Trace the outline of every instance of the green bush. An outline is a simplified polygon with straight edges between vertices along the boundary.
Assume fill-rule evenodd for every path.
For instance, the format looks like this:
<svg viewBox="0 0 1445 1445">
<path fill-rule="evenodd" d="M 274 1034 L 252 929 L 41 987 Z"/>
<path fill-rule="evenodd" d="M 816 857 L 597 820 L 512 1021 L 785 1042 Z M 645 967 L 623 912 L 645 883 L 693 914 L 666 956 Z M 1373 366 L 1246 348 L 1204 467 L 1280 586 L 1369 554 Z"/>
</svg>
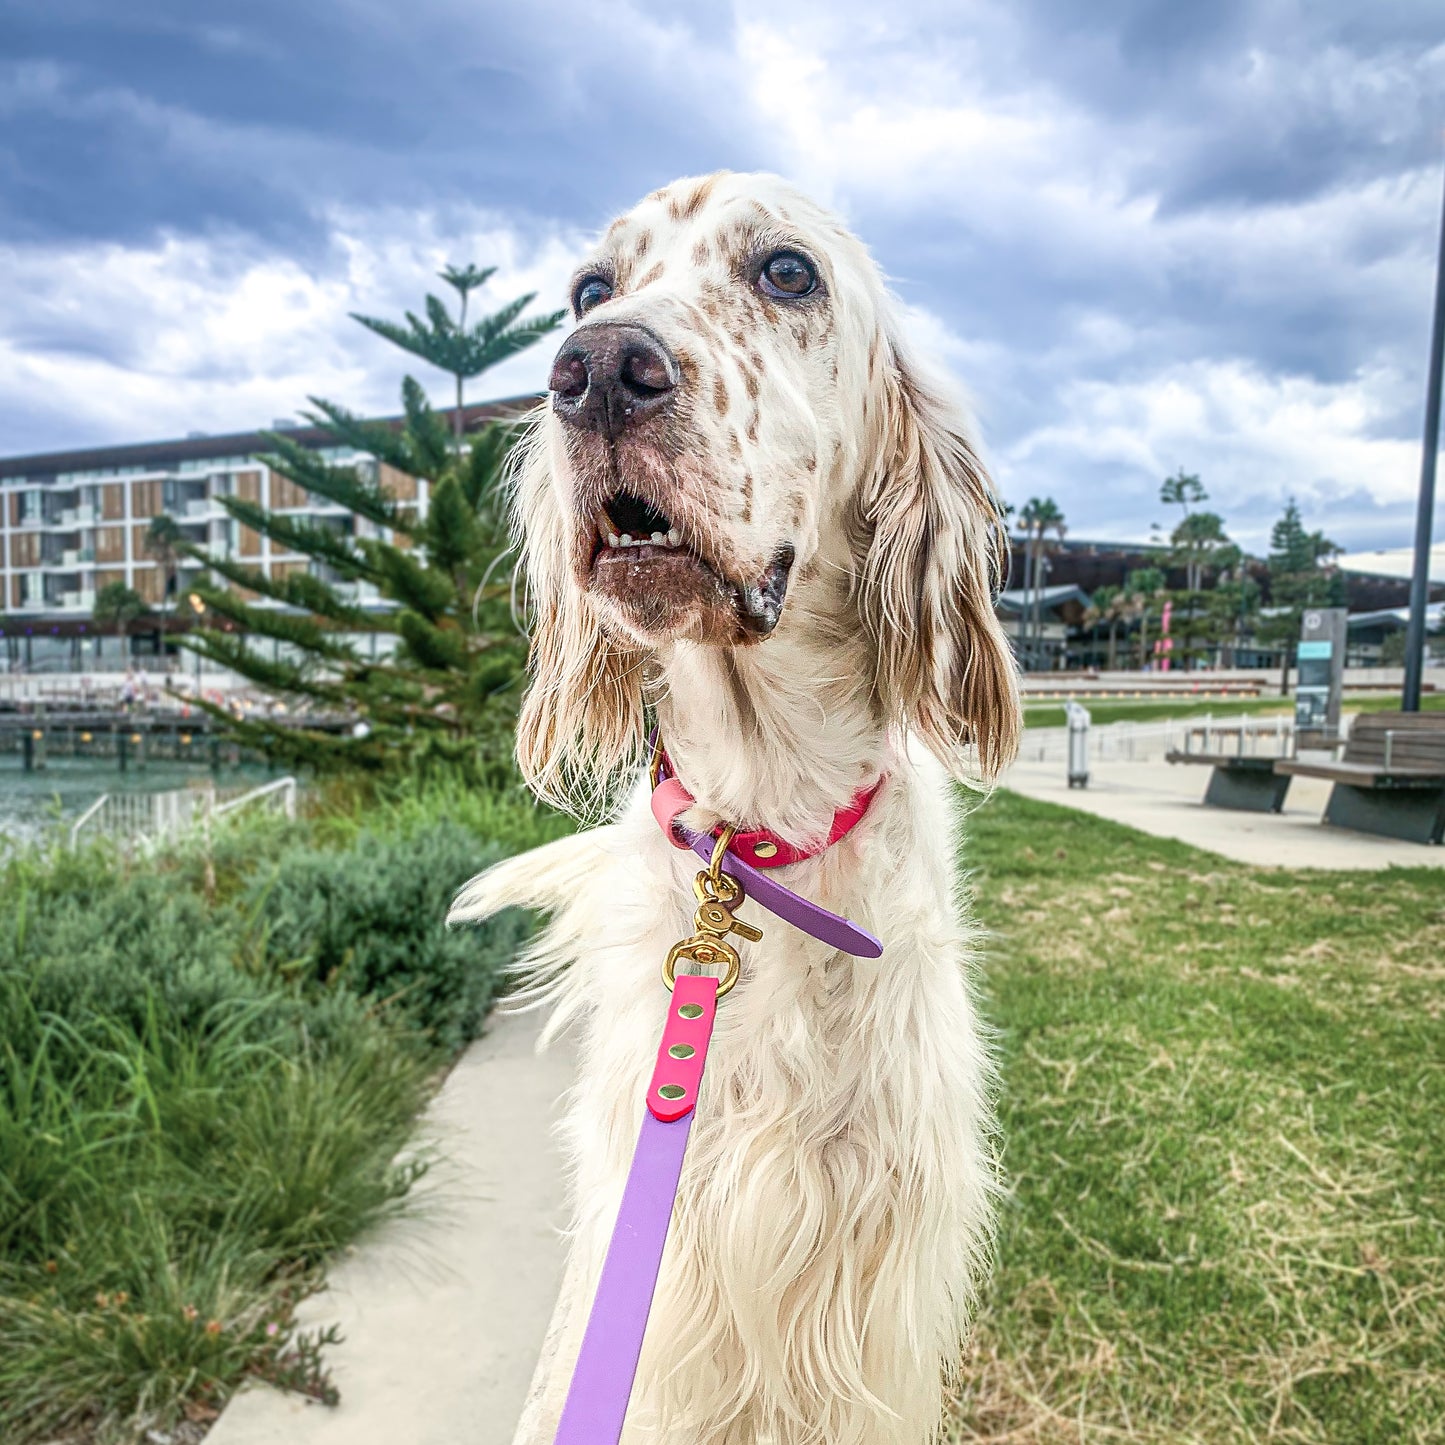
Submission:
<svg viewBox="0 0 1445 1445">
<path fill-rule="evenodd" d="M 293 1334 L 293 1303 L 316 1285 L 326 1255 L 403 1202 L 425 1161 L 397 1159 L 446 1057 L 475 1036 L 528 923 L 506 916 L 474 931 L 448 932 L 443 917 L 454 890 L 487 862 L 560 832 L 556 823 L 511 795 L 481 795 L 445 785 L 424 792 L 332 789 L 319 815 L 281 828 L 274 820 L 239 821 L 154 861 L 129 865 L 105 848 L 20 854 L 0 865 L 0 1439 L 11 1445 L 43 1441 L 134 1442 L 214 1410 L 248 1374 L 330 1399 L 318 1341 Z"/>
<path fill-rule="evenodd" d="M 443 922 L 450 899 L 465 880 L 502 855 L 497 846 L 479 847 L 476 837 L 457 824 L 426 826 L 400 842 L 365 833 L 346 851 L 322 854 L 303 847 L 285 852 L 242 898 L 243 906 L 266 918 L 265 953 L 269 966 L 283 976 L 346 989 L 387 1009 L 398 1009 L 440 1047 L 452 1052 L 477 1036 L 496 991 L 498 978 L 525 937 L 528 922 L 521 914 L 506 914 L 472 931 L 448 932 Z"/>
</svg>

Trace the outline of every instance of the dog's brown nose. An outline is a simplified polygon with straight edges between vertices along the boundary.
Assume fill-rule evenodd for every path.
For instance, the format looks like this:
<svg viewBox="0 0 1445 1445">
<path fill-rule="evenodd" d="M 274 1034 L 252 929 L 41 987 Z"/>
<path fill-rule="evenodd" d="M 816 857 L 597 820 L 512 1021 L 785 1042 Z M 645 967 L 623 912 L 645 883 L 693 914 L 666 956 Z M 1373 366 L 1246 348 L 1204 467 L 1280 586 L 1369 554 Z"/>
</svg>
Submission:
<svg viewBox="0 0 1445 1445">
<path fill-rule="evenodd" d="M 661 341 L 638 325 L 598 323 L 575 331 L 558 353 L 549 379 L 553 408 L 562 419 L 575 426 L 613 437 L 669 405 L 679 378 L 678 363 Z"/>
</svg>

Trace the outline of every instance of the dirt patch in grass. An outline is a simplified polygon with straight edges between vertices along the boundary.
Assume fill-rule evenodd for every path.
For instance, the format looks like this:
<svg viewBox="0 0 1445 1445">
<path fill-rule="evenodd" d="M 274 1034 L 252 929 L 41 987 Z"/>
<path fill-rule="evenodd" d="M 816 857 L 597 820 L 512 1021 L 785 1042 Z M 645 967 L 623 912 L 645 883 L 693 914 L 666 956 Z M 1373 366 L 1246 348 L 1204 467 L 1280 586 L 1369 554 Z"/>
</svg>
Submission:
<svg viewBox="0 0 1445 1445">
<path fill-rule="evenodd" d="M 967 1357 L 949 1439 L 961 1442 L 1337 1442 L 1342 1445 L 1445 1441 L 1445 1050 L 1440 1021 L 1445 932 L 1445 873 L 1423 869 L 1370 874 L 1302 874 L 1232 865 L 1096 818 L 1001 793 L 971 819 L 966 852 L 980 918 L 993 935 L 986 974 L 987 1011 L 1000 1032 L 1007 1185 L 995 1278 Z"/>
</svg>

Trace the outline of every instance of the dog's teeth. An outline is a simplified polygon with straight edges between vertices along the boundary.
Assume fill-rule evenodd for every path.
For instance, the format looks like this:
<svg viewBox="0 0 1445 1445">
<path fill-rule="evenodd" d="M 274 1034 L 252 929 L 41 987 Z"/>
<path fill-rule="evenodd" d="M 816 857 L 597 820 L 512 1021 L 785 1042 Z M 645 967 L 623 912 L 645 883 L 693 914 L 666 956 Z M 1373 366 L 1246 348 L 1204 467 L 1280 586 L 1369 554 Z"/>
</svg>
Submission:
<svg viewBox="0 0 1445 1445">
<path fill-rule="evenodd" d="M 614 549 L 619 546 L 619 540 L 617 536 L 613 535 L 608 535 L 606 539 L 607 546 Z"/>
<path fill-rule="evenodd" d="M 630 534 L 623 533 L 618 540 L 620 546 L 631 546 L 633 540 Z"/>
<path fill-rule="evenodd" d="M 651 537 L 652 543 L 656 545 L 665 545 L 667 542 L 667 538 L 663 532 L 654 532 Z"/>
<path fill-rule="evenodd" d="M 680 531 L 676 528 L 671 528 L 666 535 L 666 541 L 669 546 L 674 547 L 679 547 L 681 540 L 681 536 Z"/>
</svg>

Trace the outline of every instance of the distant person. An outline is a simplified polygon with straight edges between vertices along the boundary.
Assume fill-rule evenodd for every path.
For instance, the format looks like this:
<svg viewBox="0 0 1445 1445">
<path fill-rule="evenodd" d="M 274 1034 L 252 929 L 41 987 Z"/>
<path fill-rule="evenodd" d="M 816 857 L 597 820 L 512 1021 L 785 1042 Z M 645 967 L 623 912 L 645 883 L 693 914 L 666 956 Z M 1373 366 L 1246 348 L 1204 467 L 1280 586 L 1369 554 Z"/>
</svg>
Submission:
<svg viewBox="0 0 1445 1445">
<path fill-rule="evenodd" d="M 121 689 L 121 699 L 123 710 L 129 712 L 135 703 L 137 683 L 133 669 L 128 665 Z"/>
</svg>

